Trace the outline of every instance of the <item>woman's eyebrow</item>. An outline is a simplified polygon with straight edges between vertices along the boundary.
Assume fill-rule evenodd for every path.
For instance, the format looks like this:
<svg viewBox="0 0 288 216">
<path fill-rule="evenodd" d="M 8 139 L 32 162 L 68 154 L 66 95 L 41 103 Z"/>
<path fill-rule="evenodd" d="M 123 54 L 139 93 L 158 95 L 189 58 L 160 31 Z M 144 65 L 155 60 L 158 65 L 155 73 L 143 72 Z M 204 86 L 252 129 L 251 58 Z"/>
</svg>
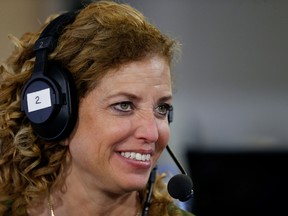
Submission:
<svg viewBox="0 0 288 216">
<path fill-rule="evenodd" d="M 166 95 L 168 96 L 164 96 L 160 98 L 159 97 L 158 103 L 163 103 L 164 102 L 171 101 L 173 97 L 171 96 L 173 95 Z"/>
<path fill-rule="evenodd" d="M 129 100 L 138 101 L 142 98 L 140 97 L 135 94 L 127 92 L 117 92 L 117 93 L 109 95 L 104 99 L 107 100 L 115 98 L 120 96 L 120 97 L 122 96 L 123 98 L 123 96 L 127 98 Z M 164 96 L 162 97 L 157 100 L 158 103 L 162 103 L 164 102 L 171 101 L 172 99 L 172 95 L 168 94 L 170 95 Z"/>
<path fill-rule="evenodd" d="M 109 95 L 104 99 L 107 100 L 115 98 L 121 96 L 123 96 L 129 99 L 130 100 L 140 100 L 140 97 L 134 94 L 127 92 L 117 92 L 117 93 Z"/>
</svg>

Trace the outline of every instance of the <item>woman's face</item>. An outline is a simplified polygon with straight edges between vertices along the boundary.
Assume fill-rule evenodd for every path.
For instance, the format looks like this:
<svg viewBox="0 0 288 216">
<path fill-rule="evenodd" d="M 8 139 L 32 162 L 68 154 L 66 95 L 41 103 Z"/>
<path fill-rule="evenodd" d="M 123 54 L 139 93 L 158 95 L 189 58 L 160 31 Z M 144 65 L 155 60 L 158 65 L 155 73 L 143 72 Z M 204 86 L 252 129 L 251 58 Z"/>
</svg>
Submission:
<svg viewBox="0 0 288 216">
<path fill-rule="evenodd" d="M 169 66 L 163 58 L 155 56 L 138 62 L 129 63 L 123 66 L 119 70 L 109 72 L 101 81 L 99 85 L 84 98 L 80 103 L 78 124 L 74 132 L 69 141 L 69 147 L 72 158 L 72 166 L 70 177 L 84 185 L 90 187 L 118 194 L 135 190 L 142 189 L 146 185 L 150 172 L 155 165 L 160 155 L 167 144 L 169 139 L 169 130 L 167 116 L 169 106 L 172 102 L 172 94 L 171 87 L 170 70 Z"/>
</svg>

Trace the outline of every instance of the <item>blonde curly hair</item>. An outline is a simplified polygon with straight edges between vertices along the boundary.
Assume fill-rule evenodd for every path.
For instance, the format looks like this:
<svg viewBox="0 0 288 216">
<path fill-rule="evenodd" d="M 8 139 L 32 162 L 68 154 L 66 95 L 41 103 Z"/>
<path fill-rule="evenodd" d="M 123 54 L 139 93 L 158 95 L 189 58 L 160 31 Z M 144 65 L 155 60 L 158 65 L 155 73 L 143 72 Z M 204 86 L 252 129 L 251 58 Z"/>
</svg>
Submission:
<svg viewBox="0 0 288 216">
<path fill-rule="evenodd" d="M 35 59 L 35 55 L 33 51 L 33 46 L 44 28 L 56 16 L 50 16 L 38 32 L 24 34 L 19 40 L 13 37 L 11 39 L 17 47 L 5 63 L 0 65 L 0 215 L 5 215 L 9 208 L 13 215 L 27 215 L 26 209 L 38 200 L 44 197 L 49 189 L 59 183 L 65 166 L 65 158 L 69 157 L 68 147 L 57 142 L 49 142 L 39 139 L 34 133 L 28 120 L 20 109 L 21 92 L 25 83 L 30 77 L 33 71 Z M 65 66 L 71 73 L 75 81 L 78 96 L 80 100 L 95 87 L 108 70 L 112 68 L 116 69 L 125 63 L 140 60 L 150 55 L 159 55 L 164 57 L 170 66 L 174 55 L 179 46 L 177 42 L 164 35 L 154 26 L 150 24 L 140 12 L 125 4 L 121 4 L 110 1 L 98 1 L 90 4 L 83 8 L 77 16 L 74 22 L 65 27 L 58 41 L 57 47 L 49 56 L 49 60 L 55 60 Z M 167 207 L 174 201 L 167 194 L 162 180 L 164 176 L 158 174 L 153 193 L 149 215 L 168 215 Z M 140 194 L 143 206 L 146 194 L 146 188 Z M 175 209 L 173 216 L 180 214 Z"/>
</svg>

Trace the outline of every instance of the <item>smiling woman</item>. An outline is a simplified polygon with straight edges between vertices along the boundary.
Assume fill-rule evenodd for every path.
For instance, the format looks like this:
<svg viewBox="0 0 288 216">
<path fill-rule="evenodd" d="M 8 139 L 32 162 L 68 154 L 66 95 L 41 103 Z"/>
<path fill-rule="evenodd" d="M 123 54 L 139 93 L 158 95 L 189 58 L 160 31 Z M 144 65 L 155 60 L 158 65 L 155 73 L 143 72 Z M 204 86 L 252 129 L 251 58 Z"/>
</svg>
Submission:
<svg viewBox="0 0 288 216">
<path fill-rule="evenodd" d="M 147 22 L 141 13 L 127 5 L 104 0 L 89 4 L 80 11 L 63 14 L 57 17 L 51 17 L 39 32 L 24 34 L 20 40 L 13 39 L 17 47 L 0 69 L 0 191 L 0 215 L 29 215 L 33 216 L 64 215 L 125 215 L 129 216 L 144 215 L 190 215 L 174 205 L 173 200 L 167 193 L 163 182 L 164 174 L 157 174 L 151 200 L 147 192 L 152 185 L 156 164 L 163 150 L 168 144 L 170 132 L 167 117 L 172 108 L 172 96 L 170 68 L 177 42 L 164 35 L 156 28 Z"/>
</svg>

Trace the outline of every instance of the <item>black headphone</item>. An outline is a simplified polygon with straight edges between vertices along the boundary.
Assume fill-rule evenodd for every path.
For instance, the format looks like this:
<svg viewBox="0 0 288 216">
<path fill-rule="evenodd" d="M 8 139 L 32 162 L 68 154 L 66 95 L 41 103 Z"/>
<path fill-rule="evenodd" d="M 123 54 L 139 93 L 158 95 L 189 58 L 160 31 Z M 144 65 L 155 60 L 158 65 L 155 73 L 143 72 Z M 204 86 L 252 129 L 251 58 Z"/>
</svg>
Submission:
<svg viewBox="0 0 288 216">
<path fill-rule="evenodd" d="M 48 61 L 48 54 L 52 52 L 55 48 L 62 31 L 66 26 L 74 21 L 77 14 L 77 12 L 69 12 L 63 14 L 52 20 L 42 32 L 39 38 L 34 45 L 34 50 L 36 58 L 35 61 L 34 70 L 31 77 L 23 87 L 21 98 L 21 110 L 24 111 L 31 124 L 34 131 L 40 138 L 50 141 L 60 140 L 68 136 L 72 131 L 76 123 L 78 112 L 78 101 L 76 95 L 76 90 L 71 73 L 57 62 L 53 61 Z"/>
</svg>

